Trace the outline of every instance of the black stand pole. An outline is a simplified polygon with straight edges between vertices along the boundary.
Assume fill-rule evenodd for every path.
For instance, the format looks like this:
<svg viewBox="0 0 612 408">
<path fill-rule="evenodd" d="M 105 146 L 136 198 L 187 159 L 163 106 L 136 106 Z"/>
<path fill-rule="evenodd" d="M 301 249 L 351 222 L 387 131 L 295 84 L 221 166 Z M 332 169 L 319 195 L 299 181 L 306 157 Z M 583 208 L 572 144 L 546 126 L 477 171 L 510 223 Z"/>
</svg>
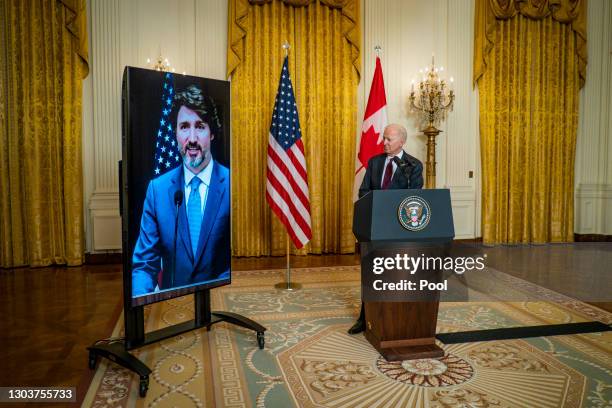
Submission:
<svg viewBox="0 0 612 408">
<path fill-rule="evenodd" d="M 258 347 L 263 350 L 265 342 L 264 335 L 266 328 L 258 323 L 244 316 L 235 313 L 210 310 L 210 289 L 195 292 L 195 319 L 148 333 L 144 333 L 144 315 L 142 306 L 133 308 L 125 307 L 124 312 L 126 335 L 125 339 L 111 340 L 101 340 L 96 342 L 91 346 L 87 348 L 89 352 L 89 369 L 95 369 L 99 357 L 106 358 L 138 374 L 140 378 L 139 389 L 139 395 L 145 398 L 149 384 L 149 376 L 152 370 L 127 350 L 133 349 L 169 338 L 185 332 L 204 327 L 209 330 L 212 325 L 223 321 L 256 331 Z"/>
</svg>

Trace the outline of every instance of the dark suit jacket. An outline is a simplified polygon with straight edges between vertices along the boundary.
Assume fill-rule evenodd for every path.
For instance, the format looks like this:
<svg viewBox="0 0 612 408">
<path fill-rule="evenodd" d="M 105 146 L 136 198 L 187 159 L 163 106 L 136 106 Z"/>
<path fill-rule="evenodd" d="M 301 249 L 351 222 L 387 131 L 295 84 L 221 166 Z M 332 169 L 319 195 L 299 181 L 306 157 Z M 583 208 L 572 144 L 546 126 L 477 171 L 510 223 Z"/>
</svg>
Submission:
<svg viewBox="0 0 612 408">
<path fill-rule="evenodd" d="M 388 189 L 420 189 L 423 185 L 423 179 L 422 175 L 423 167 L 421 162 L 414 157 L 403 151 L 402 159 L 408 162 L 409 178 L 405 176 L 401 168 L 397 168 L 394 174 Z M 372 190 L 380 190 L 381 186 L 385 163 L 387 155 L 384 153 L 373 157 L 369 160 L 364 178 L 359 190 L 359 198 L 363 197 L 367 193 Z"/>
<path fill-rule="evenodd" d="M 230 262 L 230 179 L 229 170 L 217 162 L 214 163 L 196 254 L 193 254 L 186 212 L 186 199 L 179 208 L 176 254 L 175 287 L 222 278 L 229 278 Z M 177 190 L 184 191 L 184 171 L 182 165 L 151 181 L 148 187 L 141 220 L 140 234 L 135 247 L 132 260 L 132 296 L 139 296 L 153 291 L 157 283 L 157 276 L 162 267 L 161 261 L 163 260 L 163 271 L 161 289 L 169 288 L 173 264 L 172 260 L 173 254 L 175 222 L 175 210 L 174 195 Z"/>
</svg>

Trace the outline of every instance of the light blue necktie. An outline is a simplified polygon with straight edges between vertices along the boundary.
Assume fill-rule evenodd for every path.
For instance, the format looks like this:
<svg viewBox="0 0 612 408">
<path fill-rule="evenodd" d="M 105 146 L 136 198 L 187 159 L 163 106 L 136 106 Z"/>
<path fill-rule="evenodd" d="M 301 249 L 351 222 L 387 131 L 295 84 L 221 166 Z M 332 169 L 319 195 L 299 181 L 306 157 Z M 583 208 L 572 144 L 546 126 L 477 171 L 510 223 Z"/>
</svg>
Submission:
<svg viewBox="0 0 612 408">
<path fill-rule="evenodd" d="M 199 187 L 201 180 L 197 177 L 193 177 L 190 183 L 191 189 L 187 208 L 187 212 L 192 249 L 195 258 L 199 238 L 202 220 L 201 197 L 200 198 Z"/>
</svg>

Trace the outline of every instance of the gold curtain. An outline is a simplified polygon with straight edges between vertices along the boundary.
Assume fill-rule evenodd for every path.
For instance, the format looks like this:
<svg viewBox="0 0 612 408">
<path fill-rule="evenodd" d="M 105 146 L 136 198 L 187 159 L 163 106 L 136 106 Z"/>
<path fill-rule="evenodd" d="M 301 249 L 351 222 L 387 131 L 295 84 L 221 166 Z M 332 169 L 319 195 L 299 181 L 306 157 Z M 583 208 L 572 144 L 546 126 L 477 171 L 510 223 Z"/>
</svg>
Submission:
<svg viewBox="0 0 612 408">
<path fill-rule="evenodd" d="M 519 13 L 512 18 L 497 21 L 495 30 L 491 33 L 490 40 L 493 46 L 488 54 L 485 72 L 479 77 L 481 152 L 483 175 L 482 193 L 483 213 L 483 241 L 488 244 L 564 242 L 573 241 L 574 161 L 578 115 L 578 95 L 580 84 L 584 79 L 580 74 L 586 59 L 578 50 L 582 40 L 571 25 L 560 21 L 551 14 L 538 20 Z"/>
<path fill-rule="evenodd" d="M 286 252 L 286 230 L 270 210 L 265 198 L 268 133 L 284 52 L 281 47 L 285 40 L 290 43 L 289 60 L 291 77 L 294 85 L 306 156 L 311 207 L 313 238 L 305 248 L 293 253 L 349 253 L 354 251 L 354 239 L 352 233 L 352 187 L 354 166 L 359 56 L 359 1 L 265 0 L 261 1 L 229 0 L 228 73 L 231 78 L 232 107 L 233 231 L 233 256 L 281 255 Z"/>
<path fill-rule="evenodd" d="M 85 0 L 0 0 L 0 52 L 3 60 L 0 66 L 0 214 L 0 267 L 43 266 L 53 264 L 80 265 L 83 259 L 84 244 L 82 189 L 81 117 L 82 81 L 88 72 Z"/>
<path fill-rule="evenodd" d="M 476 0 L 475 21 L 473 81 L 475 86 L 490 64 L 491 53 L 496 43 L 494 39 L 496 32 L 501 21 L 508 20 L 520 15 L 535 20 L 540 20 L 547 17 L 552 17 L 552 19 L 561 23 L 569 24 L 575 36 L 576 44 L 574 48 L 576 55 L 580 80 L 580 87 L 584 86 L 586 76 L 587 54 L 587 0 Z"/>
</svg>

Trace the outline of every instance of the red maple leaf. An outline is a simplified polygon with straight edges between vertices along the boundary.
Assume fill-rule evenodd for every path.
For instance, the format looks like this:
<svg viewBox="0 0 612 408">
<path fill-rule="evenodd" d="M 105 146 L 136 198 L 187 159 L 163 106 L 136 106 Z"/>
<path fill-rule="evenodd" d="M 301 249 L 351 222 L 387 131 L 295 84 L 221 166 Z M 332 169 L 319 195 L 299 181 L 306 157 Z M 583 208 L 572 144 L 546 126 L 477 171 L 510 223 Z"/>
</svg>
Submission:
<svg viewBox="0 0 612 408">
<path fill-rule="evenodd" d="M 380 133 L 376 133 L 374 127 L 370 126 L 366 132 L 362 132 L 360 143 L 360 147 L 358 157 L 361 164 L 364 168 L 367 168 L 367 164 L 369 159 L 374 156 L 383 153 L 383 143 L 377 144 Z"/>
</svg>

